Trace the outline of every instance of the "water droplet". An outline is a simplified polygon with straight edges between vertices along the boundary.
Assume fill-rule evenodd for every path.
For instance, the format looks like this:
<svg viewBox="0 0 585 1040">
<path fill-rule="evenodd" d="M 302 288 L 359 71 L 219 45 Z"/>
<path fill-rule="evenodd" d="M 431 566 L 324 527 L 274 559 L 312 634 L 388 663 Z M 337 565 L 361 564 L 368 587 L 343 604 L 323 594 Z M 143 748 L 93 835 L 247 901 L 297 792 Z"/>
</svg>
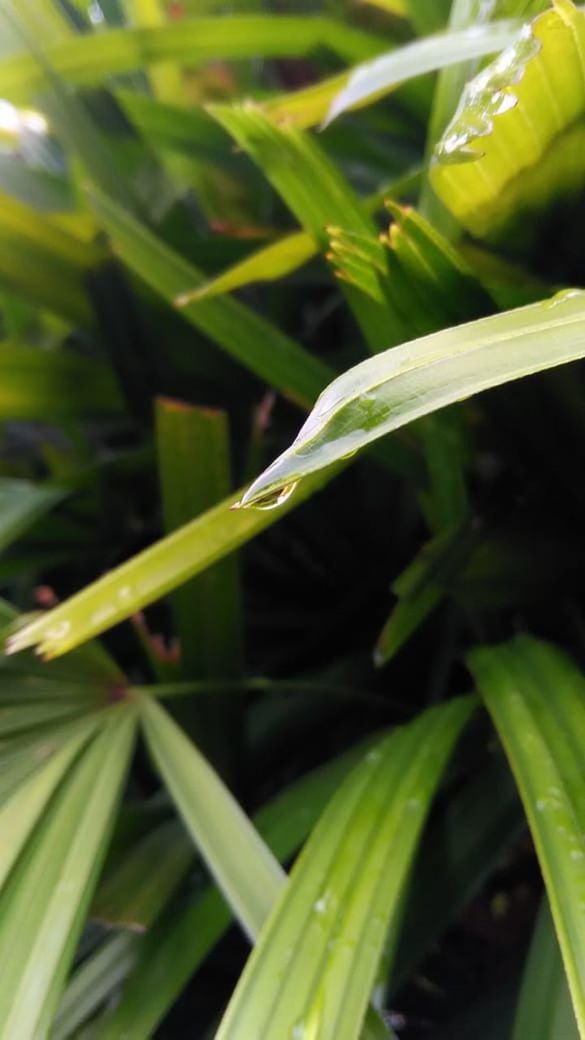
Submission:
<svg viewBox="0 0 585 1040">
<path fill-rule="evenodd" d="M 320 896 L 314 904 L 314 910 L 319 916 L 325 915 L 330 908 L 331 908 L 332 900 L 331 892 L 327 891 Z"/>
<path fill-rule="evenodd" d="M 71 627 L 70 621 L 65 620 L 58 623 L 48 629 L 46 639 L 53 641 L 59 641 L 65 638 L 69 634 Z"/>
<path fill-rule="evenodd" d="M 291 1040 L 304 1040 L 305 1034 L 305 1027 L 303 1023 L 298 1023 L 293 1027 L 291 1035 Z"/>
<path fill-rule="evenodd" d="M 298 485 L 299 481 L 292 482 L 270 491 L 246 504 L 246 506 L 263 511 L 269 511 L 280 507 L 288 501 L 294 492 Z"/>
<path fill-rule="evenodd" d="M 369 751 L 366 756 L 366 761 L 373 763 L 380 762 L 381 754 L 380 750 L 375 748 Z"/>
<path fill-rule="evenodd" d="M 536 803 L 536 807 L 537 811 L 542 812 L 546 809 L 547 805 L 547 802 L 543 799 L 538 799 Z"/>
<path fill-rule="evenodd" d="M 132 594 L 132 590 L 130 586 L 123 586 L 118 590 L 117 595 L 118 599 L 122 602 L 126 601 L 130 598 Z"/>
<path fill-rule="evenodd" d="M 570 852 L 570 857 L 573 861 L 577 861 L 585 859 L 585 852 L 579 849 L 575 849 Z"/>
</svg>

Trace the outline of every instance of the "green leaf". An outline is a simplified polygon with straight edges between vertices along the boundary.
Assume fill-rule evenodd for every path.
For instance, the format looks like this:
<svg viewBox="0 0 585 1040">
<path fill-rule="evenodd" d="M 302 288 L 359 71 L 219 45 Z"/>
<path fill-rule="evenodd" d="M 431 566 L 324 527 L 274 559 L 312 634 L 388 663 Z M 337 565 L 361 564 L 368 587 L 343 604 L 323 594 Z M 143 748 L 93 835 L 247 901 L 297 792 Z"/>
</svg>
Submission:
<svg viewBox="0 0 585 1040">
<path fill-rule="evenodd" d="M 189 831 L 238 919 L 250 937 L 254 937 L 262 926 L 283 884 L 283 873 L 277 862 L 261 840 L 253 826 L 215 772 L 163 709 L 155 701 L 142 697 L 141 702 L 141 717 L 149 749 Z"/>
<path fill-rule="evenodd" d="M 106 1015 L 96 1035 L 102 1040 L 118 1040 L 122 1035 L 131 1040 L 147 1040 L 206 956 L 229 927 L 231 920 L 229 908 L 216 889 L 208 889 L 194 902 L 161 922 L 144 938 L 138 962 L 115 1009 Z M 363 747 L 357 747 L 338 757 L 300 779 L 275 797 L 253 817 L 253 823 L 276 857 L 282 861 L 289 859 L 306 837 L 339 784 L 364 751 Z"/>
<path fill-rule="evenodd" d="M 6 653 L 14 653 L 38 644 L 41 656 L 51 658 L 63 654 L 136 612 L 144 606 L 165 595 L 182 582 L 194 577 L 242 545 L 282 517 L 284 511 L 268 508 L 261 512 L 234 509 L 242 495 L 242 489 L 199 517 L 102 577 L 65 602 L 15 631 L 6 644 Z M 307 484 L 303 490 L 307 494 L 297 496 L 290 504 L 291 509 L 332 478 L 336 469 Z"/>
<path fill-rule="evenodd" d="M 438 605 L 450 583 L 466 563 L 476 541 L 476 534 L 470 526 L 442 533 L 424 545 L 412 562 L 393 583 L 392 589 L 398 599 L 378 639 L 374 654 L 375 664 L 380 667 L 388 663 Z"/>
<path fill-rule="evenodd" d="M 141 941 L 139 937 L 130 933 L 122 933 L 106 939 L 97 949 L 89 955 L 71 977 L 60 1004 L 51 1029 L 50 1040 L 64 1040 L 77 1035 L 78 1028 L 91 1017 L 110 996 L 112 992 L 124 979 L 137 963 Z"/>
<path fill-rule="evenodd" d="M 90 916 L 106 926 L 126 929 L 137 932 L 146 931 L 156 919 L 194 860 L 193 846 L 182 826 L 172 821 L 161 824 L 132 846 L 127 854 L 106 874 L 97 891 L 90 910 Z"/>
<path fill-rule="evenodd" d="M 3 836 L 0 852 L 0 889 L 4 883 L 19 854 L 57 787 L 80 752 L 94 734 L 100 718 L 94 715 L 79 726 L 73 734 L 55 750 L 51 757 L 22 782 L 2 804 L 0 808 L 0 831 Z"/>
<path fill-rule="evenodd" d="M 524 1040 L 529 1037 L 533 1040 L 580 1040 L 571 1002 L 565 974 L 548 902 L 545 895 L 542 902 L 529 951 L 514 1026 L 512 1040 Z"/>
<path fill-rule="evenodd" d="M 340 90 L 334 97 L 327 111 L 325 120 L 326 126 L 345 111 L 368 104 L 382 97 L 409 79 L 459 63 L 466 62 L 502 50 L 513 42 L 518 33 L 519 23 L 514 19 L 437 35 L 411 43 L 353 69 Z"/>
<path fill-rule="evenodd" d="M 67 490 L 51 484 L 35 484 L 28 481 L 4 477 L 0 479 L 0 552 L 16 540 L 28 528 L 67 496 Z M 4 388 L 0 385 L 0 399 Z M 0 346 L 0 372 L 2 349 Z"/>
<path fill-rule="evenodd" d="M 217 410 L 197 408 L 175 400 L 158 399 L 156 411 L 156 424 L 159 471 L 166 531 L 170 532 L 213 507 L 230 493 L 231 475 L 228 426 L 225 413 Z M 181 649 L 181 665 L 184 678 L 238 677 L 241 665 L 240 598 L 237 558 L 231 554 L 192 582 L 184 584 L 174 595 L 173 601 Z"/>
<path fill-rule="evenodd" d="M 510 644 L 475 650 L 470 657 L 470 667 L 504 746 L 522 799 L 544 878 L 580 1033 L 585 1036 L 585 794 L 583 786 L 583 740 L 585 736 L 585 679 L 569 659 L 555 647 L 521 636 Z"/>
<path fill-rule="evenodd" d="M 72 768 L 12 873 L 0 900 L 0 1032 L 7 1036 L 31 1040 L 36 1036 L 45 1035 L 54 1012 L 102 859 L 131 752 L 135 727 L 135 712 L 126 705 L 111 711 L 102 730 Z"/>
<path fill-rule="evenodd" d="M 379 41 L 341 23 L 322 17 L 251 15 L 232 15 L 228 18 L 199 18 L 148 28 L 102 30 L 98 33 L 78 35 L 73 39 L 45 46 L 44 54 L 52 69 L 68 83 L 79 85 L 102 83 L 109 77 L 170 61 L 182 62 L 191 66 L 215 60 L 254 58 L 261 54 L 264 58 L 306 55 L 318 47 L 325 46 L 348 60 L 357 60 L 379 50 Z M 0 64 L 0 95 L 16 102 L 25 102 L 46 88 L 45 73 L 32 54 L 20 53 L 3 58 Z"/>
<path fill-rule="evenodd" d="M 432 187 L 457 220 L 476 235 L 496 239 L 515 230 L 523 241 L 532 233 L 534 221 L 528 216 L 566 194 L 575 195 L 583 184 L 582 169 L 573 159 L 581 145 L 583 132 L 580 120 L 585 110 L 585 81 L 582 64 L 585 47 L 585 14 L 568 0 L 556 0 L 554 9 L 541 14 L 499 58 L 479 74 L 465 89 L 457 112 L 436 149 L 436 162 L 431 172 Z"/>
<path fill-rule="evenodd" d="M 0 419 L 7 419 L 52 421 L 122 413 L 123 405 L 115 380 L 110 370 L 100 362 L 65 349 L 47 350 L 5 342 L 0 344 Z"/>
<path fill-rule="evenodd" d="M 241 502 L 245 507 L 278 497 L 285 486 L 290 491 L 302 478 L 359 450 L 376 439 L 416 419 L 478 392 L 585 356 L 585 294 L 575 289 L 550 300 L 436 333 L 392 349 L 364 361 L 335 380 L 319 398 L 313 411 L 294 442 L 252 485 Z"/>
<path fill-rule="evenodd" d="M 293 869 L 291 879 L 248 962 L 218 1032 L 218 1040 L 263 1036 L 268 1040 L 297 1036 L 318 1036 L 320 1040 L 354 1040 L 364 1017 L 388 926 L 401 897 L 410 862 L 432 798 L 454 744 L 473 707 L 474 699 L 460 699 L 420 715 L 414 722 L 384 739 L 354 770 L 332 800 Z"/>
</svg>

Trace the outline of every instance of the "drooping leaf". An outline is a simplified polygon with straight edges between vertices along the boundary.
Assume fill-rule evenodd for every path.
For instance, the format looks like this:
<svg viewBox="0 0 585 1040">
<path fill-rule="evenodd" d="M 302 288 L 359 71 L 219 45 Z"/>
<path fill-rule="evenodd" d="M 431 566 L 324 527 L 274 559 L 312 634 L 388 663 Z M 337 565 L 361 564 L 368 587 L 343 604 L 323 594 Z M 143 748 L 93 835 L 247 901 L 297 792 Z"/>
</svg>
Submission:
<svg viewBox="0 0 585 1040">
<path fill-rule="evenodd" d="M 243 505 L 250 506 L 293 486 L 306 476 L 358 450 L 374 440 L 413 420 L 478 392 L 585 356 L 585 348 L 579 331 L 585 328 L 585 295 L 578 291 L 569 291 L 552 300 L 489 317 L 416 340 L 366 360 L 337 379 L 323 394 L 294 442 L 252 485 L 244 496 Z"/>
<path fill-rule="evenodd" d="M 460 699 L 419 716 L 414 722 L 383 740 L 351 774 L 333 798 L 293 869 L 290 882 L 248 962 L 217 1033 L 218 1040 L 231 1040 L 260 1034 L 270 1040 L 288 1036 L 318 1036 L 320 1040 L 354 1040 L 362 1023 L 388 925 L 402 893 L 404 881 L 428 808 L 450 752 L 474 705 L 473 699 Z"/>
<path fill-rule="evenodd" d="M 585 1036 L 585 794 L 583 786 L 583 737 L 585 733 L 585 680 L 579 670 L 559 649 L 528 637 L 519 637 L 513 643 L 475 650 L 470 657 L 470 666 L 505 749 L 521 796 L 542 870 L 580 1033 Z"/>
</svg>

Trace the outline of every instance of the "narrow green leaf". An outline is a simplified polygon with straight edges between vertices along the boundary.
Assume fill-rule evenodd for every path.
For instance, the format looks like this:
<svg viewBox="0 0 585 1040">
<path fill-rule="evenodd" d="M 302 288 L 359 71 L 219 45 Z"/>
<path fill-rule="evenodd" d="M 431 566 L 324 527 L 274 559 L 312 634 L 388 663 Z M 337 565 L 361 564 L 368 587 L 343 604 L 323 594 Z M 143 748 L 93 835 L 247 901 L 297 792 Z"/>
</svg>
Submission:
<svg viewBox="0 0 585 1040">
<path fill-rule="evenodd" d="M 405 879 L 432 798 L 452 748 L 473 707 L 473 699 L 459 699 L 420 715 L 414 722 L 383 740 L 357 767 L 335 795 L 293 869 L 291 879 L 248 962 L 218 1032 L 218 1040 L 263 1036 L 267 1040 L 280 1040 L 284 1037 L 318 1036 L 320 1040 L 355 1040 L 363 1020 L 388 926 L 402 893 Z"/>
<path fill-rule="evenodd" d="M 51 1040 L 66 1040 L 77 1035 L 77 1031 L 100 1007 L 134 967 L 139 957 L 140 938 L 130 933 L 121 933 L 105 940 L 96 951 L 91 953 L 73 975 L 69 982 L 59 1006 L 50 1034 Z"/>
<path fill-rule="evenodd" d="M 24 851 L 3 892 L 0 904 L 0 1034 L 25 1040 L 45 1034 L 53 1015 L 102 859 L 113 816 L 127 768 L 135 729 L 135 713 L 124 706 L 111 712 L 103 729 L 70 771 L 43 821 Z"/>
<path fill-rule="evenodd" d="M 569 659 L 555 647 L 522 636 L 508 645 L 475 650 L 470 657 L 470 667 L 502 741 L 517 783 L 531 830 L 545 883 L 558 937 L 580 1034 L 585 1035 L 585 793 L 583 786 L 583 741 L 585 737 L 585 679 Z"/>
<path fill-rule="evenodd" d="M 410 637 L 440 603 L 449 584 L 465 564 L 476 541 L 475 532 L 470 527 L 443 533 L 424 545 L 413 561 L 394 582 L 392 588 L 398 599 L 378 639 L 374 654 L 376 666 L 382 666 L 389 662 Z"/>
<path fill-rule="evenodd" d="M 138 962 L 115 1009 L 106 1016 L 96 1032 L 100 1040 L 148 1040 L 189 979 L 230 925 L 231 919 L 229 908 L 215 889 L 205 891 L 194 903 L 164 920 L 144 938 Z M 364 751 L 362 747 L 349 751 L 300 779 L 278 795 L 253 817 L 253 823 L 276 857 L 282 861 L 289 859 L 306 837 L 339 784 Z"/>
<path fill-rule="evenodd" d="M 548 902 L 545 895 L 538 916 L 525 969 L 514 1026 L 512 1040 L 524 1040 L 529 1037 L 533 1040 L 580 1040 L 562 961 Z"/>
<path fill-rule="evenodd" d="M 235 914 L 249 936 L 253 938 L 260 929 L 283 884 L 283 872 L 258 835 L 253 826 L 217 775 L 184 734 L 157 703 L 147 698 L 141 698 L 141 718 L 150 751 L 187 827 Z"/>
<path fill-rule="evenodd" d="M 359 450 L 376 439 L 414 420 L 480 391 L 584 357 L 585 294 L 577 290 L 571 290 L 547 301 L 482 319 L 421 338 L 368 359 L 335 380 L 319 398 L 313 411 L 294 442 L 252 485 L 241 502 L 245 506 L 277 499 L 283 488 L 290 488 L 307 475 Z"/>
<path fill-rule="evenodd" d="M 13 633 L 6 644 L 6 653 L 15 653 L 38 644 L 40 656 L 51 658 L 63 654 L 136 612 L 144 606 L 165 595 L 181 583 L 197 575 L 280 519 L 283 514 L 283 510 L 245 511 L 234 509 L 243 494 L 241 489 L 218 505 L 101 578 L 68 600 Z M 306 484 L 303 495 L 296 496 L 285 510 L 299 504 L 334 476 L 335 469 Z"/>
<path fill-rule="evenodd" d="M 156 412 L 157 447 L 165 526 L 169 533 L 213 507 L 230 493 L 231 477 L 229 434 L 225 412 L 200 408 L 169 399 L 158 399 Z M 241 663 L 241 646 L 238 561 L 232 554 L 175 592 L 173 600 L 178 633 L 180 637 L 182 674 L 186 678 L 237 677 Z"/>
<path fill-rule="evenodd" d="M 408 79 L 462 62 L 467 62 L 502 50 L 514 41 L 520 26 L 517 20 L 507 20 L 457 31 L 443 33 L 413 42 L 353 69 L 347 81 L 333 99 L 327 112 L 325 121 L 326 126 L 345 111 L 379 99 Z"/>
<path fill-rule="evenodd" d="M 379 50 L 379 40 L 325 17 L 250 15 L 232 15 L 228 18 L 197 18 L 150 28 L 114 29 L 78 36 L 71 40 L 46 46 L 45 52 L 47 60 L 56 73 L 68 83 L 79 85 L 103 83 L 108 77 L 169 61 L 183 62 L 191 66 L 215 60 L 254 58 L 261 54 L 264 58 L 306 55 L 317 47 L 325 46 L 351 62 Z M 26 101 L 46 88 L 45 73 L 31 54 L 21 53 L 5 57 L 0 63 L 0 95 L 16 102 Z"/>
<path fill-rule="evenodd" d="M 193 847 L 183 827 L 173 821 L 163 823 L 134 844 L 120 862 L 106 874 L 97 891 L 89 915 L 104 925 L 139 932 L 146 931 L 154 922 L 187 871 L 194 858 Z"/>
<path fill-rule="evenodd" d="M 24 780 L 2 804 L 0 808 L 0 832 L 2 836 L 2 844 L 0 848 L 0 890 L 19 854 L 57 787 L 80 752 L 94 734 L 100 719 L 94 715 L 54 752 L 47 762 L 41 765 L 28 779 Z"/>
<path fill-rule="evenodd" d="M 161 100 L 180 104 L 184 99 L 184 89 L 180 68 L 173 62 L 159 64 L 152 69 L 148 77 L 155 93 Z M 125 0 L 129 15 L 134 25 L 140 28 L 151 28 L 164 27 L 168 22 L 168 17 L 162 0 Z"/>
</svg>

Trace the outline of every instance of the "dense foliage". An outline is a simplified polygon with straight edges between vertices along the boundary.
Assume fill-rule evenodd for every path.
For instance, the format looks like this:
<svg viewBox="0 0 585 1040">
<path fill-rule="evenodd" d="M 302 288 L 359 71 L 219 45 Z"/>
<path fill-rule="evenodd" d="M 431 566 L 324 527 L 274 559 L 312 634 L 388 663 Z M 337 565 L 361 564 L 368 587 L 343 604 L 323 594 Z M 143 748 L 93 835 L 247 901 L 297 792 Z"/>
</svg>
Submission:
<svg viewBox="0 0 585 1040">
<path fill-rule="evenodd" d="M 315 5 L 204 0 L 0 0 L 0 622 L 5 653 L 0 660 L 0 1040 L 195 1038 L 226 1040 L 466 1040 L 574 1040 L 585 1037 L 585 495 L 585 302 L 582 247 L 585 125 L 585 11 L 564 0 L 373 0 Z"/>
</svg>

